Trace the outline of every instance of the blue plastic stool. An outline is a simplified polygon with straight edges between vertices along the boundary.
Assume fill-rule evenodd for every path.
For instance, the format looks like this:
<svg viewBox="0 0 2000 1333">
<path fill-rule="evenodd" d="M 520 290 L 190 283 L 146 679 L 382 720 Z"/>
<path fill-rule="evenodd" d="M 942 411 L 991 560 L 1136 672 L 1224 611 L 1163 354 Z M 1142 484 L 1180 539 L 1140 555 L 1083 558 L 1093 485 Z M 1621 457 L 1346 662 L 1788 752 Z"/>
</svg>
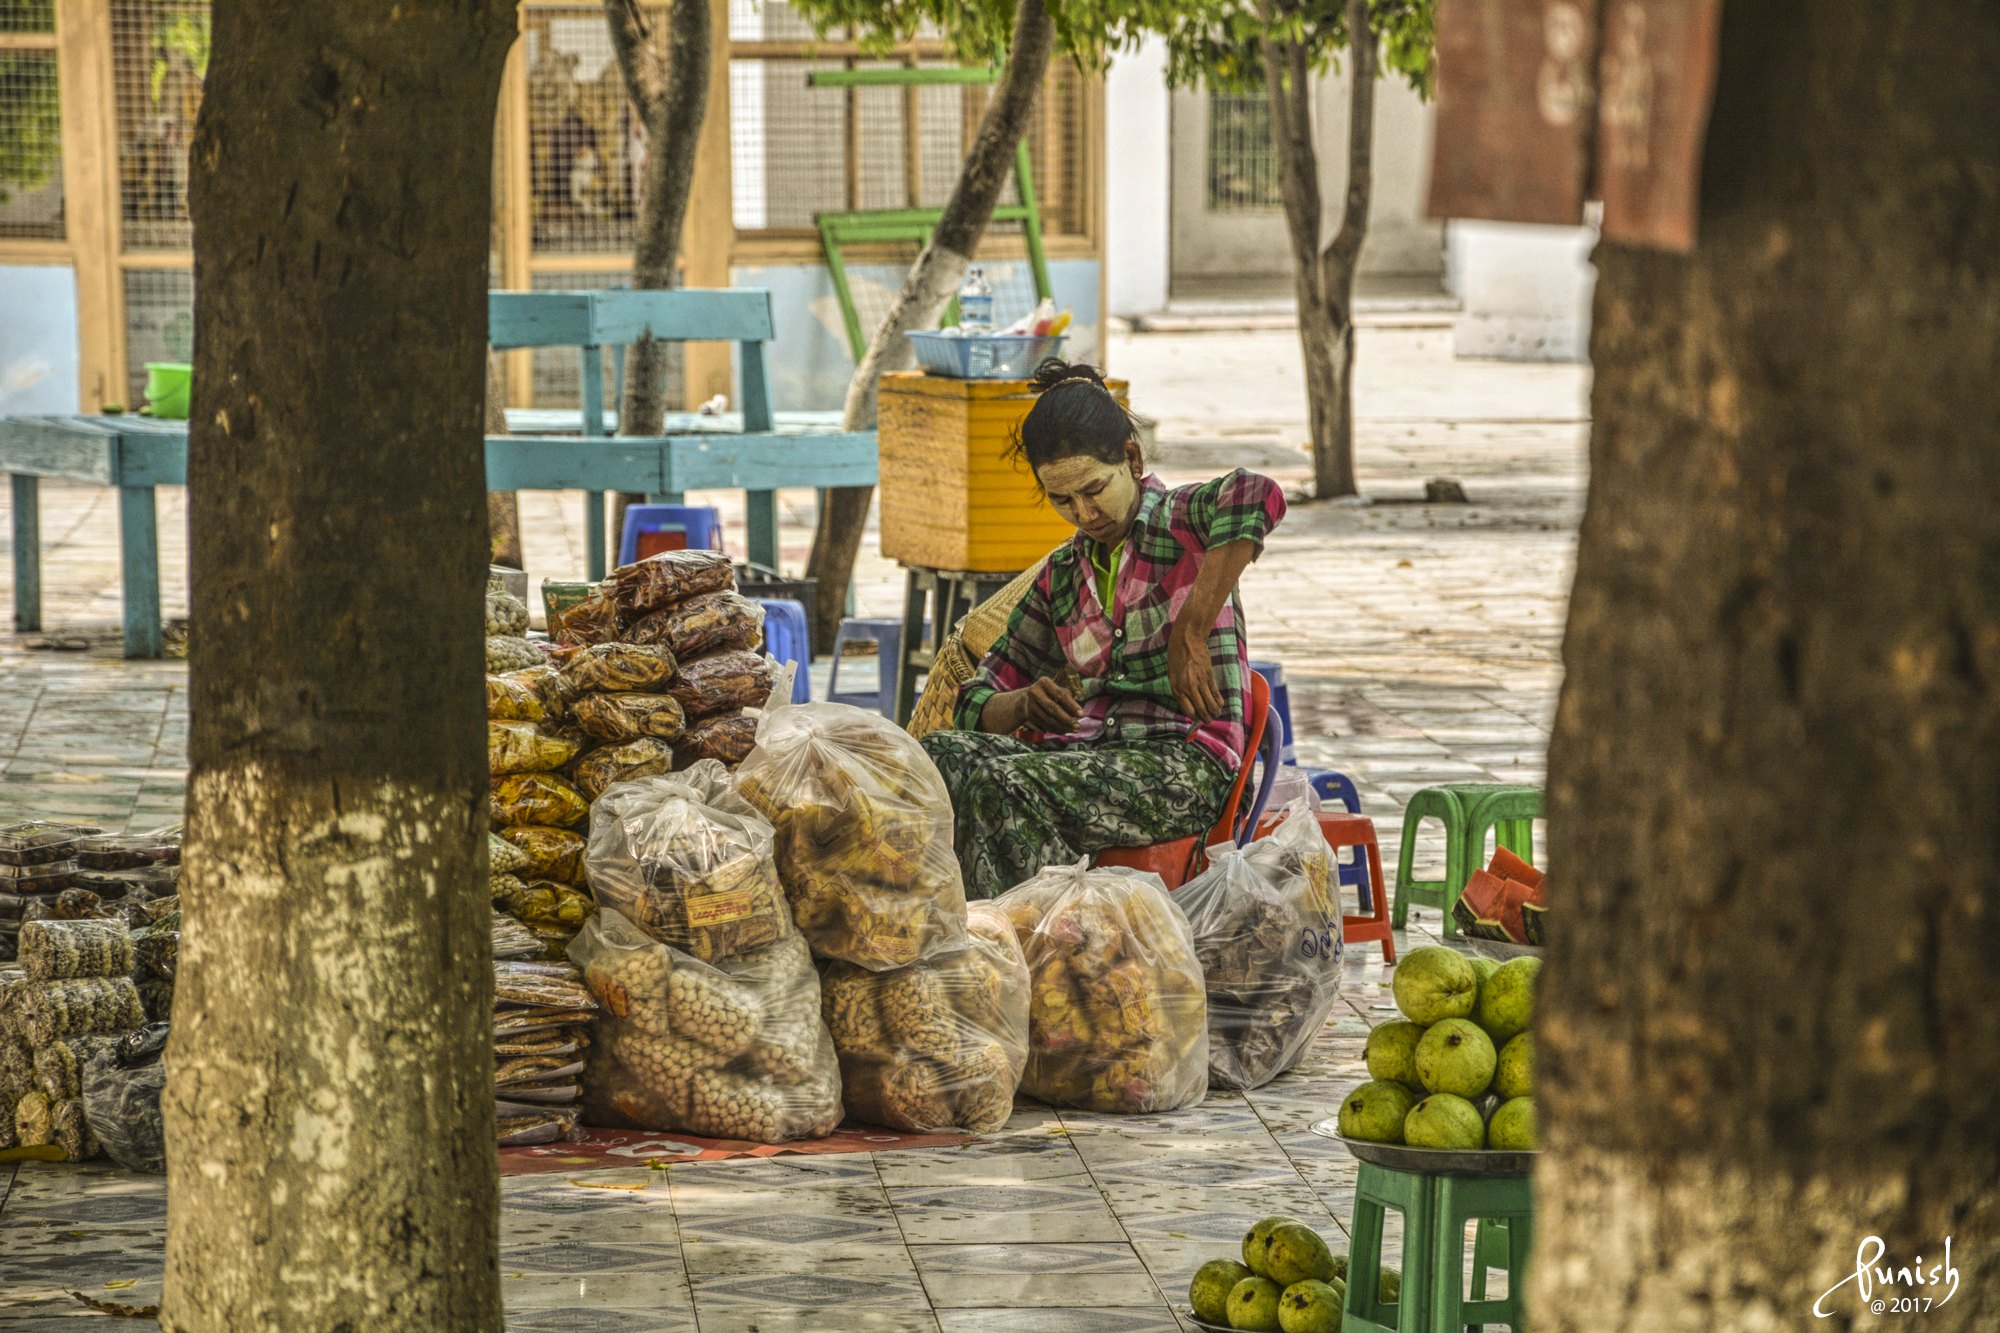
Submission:
<svg viewBox="0 0 2000 1333">
<path fill-rule="evenodd" d="M 1337 802 L 1350 814 L 1362 814 L 1358 793 L 1351 778 L 1334 770 L 1306 769 L 1312 787 L 1323 803 Z M 1339 883 L 1356 887 L 1361 915 L 1371 915 L 1373 911 L 1371 878 L 1365 857 L 1358 849 L 1350 853 L 1352 860 L 1343 862 L 1336 859 Z"/>
<path fill-rule="evenodd" d="M 849 618 L 842 621 L 834 644 L 827 694 L 828 700 L 873 710 L 893 719 L 904 622 L 901 617 L 888 618 Z M 878 680 L 876 692 L 839 692 L 837 683 L 844 647 L 849 641 L 874 641 L 877 645 Z"/>
<path fill-rule="evenodd" d="M 642 504 L 629 506 L 626 511 L 618 562 L 620 566 L 631 564 L 637 559 L 638 537 L 641 532 L 678 528 L 685 531 L 689 549 L 721 549 L 721 517 L 718 508 L 678 505 Z"/>
<path fill-rule="evenodd" d="M 811 700 L 810 675 L 810 633 L 803 603 L 793 599 L 758 599 L 758 603 L 765 611 L 764 633 L 765 651 L 782 663 L 797 663 L 791 698 L 793 703 L 805 703 Z"/>
<path fill-rule="evenodd" d="M 1294 730 L 1289 707 L 1289 693 L 1281 663 L 1251 661 L 1249 665 L 1251 669 L 1264 677 L 1270 689 L 1271 706 L 1277 712 L 1282 723 L 1281 763 L 1295 764 Z"/>
</svg>

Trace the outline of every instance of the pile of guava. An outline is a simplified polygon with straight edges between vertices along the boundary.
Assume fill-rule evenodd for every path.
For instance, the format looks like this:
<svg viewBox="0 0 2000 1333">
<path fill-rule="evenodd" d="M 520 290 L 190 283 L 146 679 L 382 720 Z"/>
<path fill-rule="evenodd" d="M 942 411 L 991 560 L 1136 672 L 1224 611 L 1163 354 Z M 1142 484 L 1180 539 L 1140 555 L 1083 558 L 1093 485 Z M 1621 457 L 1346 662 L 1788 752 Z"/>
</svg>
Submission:
<svg viewBox="0 0 2000 1333">
<path fill-rule="evenodd" d="M 1291 1217 L 1273 1216 L 1261 1220 L 1245 1235 L 1241 1248 L 1242 1261 L 1216 1258 L 1199 1268 L 1189 1287 L 1189 1301 L 1196 1318 L 1207 1324 L 1255 1333 L 1338 1333 L 1342 1327 L 1347 1286 L 1348 1257 L 1332 1253 L 1320 1234 Z M 1388 1304 L 1399 1300 L 1401 1274 L 1393 1268 L 1383 1268 L 1378 1285 L 1378 1300 Z"/>
</svg>

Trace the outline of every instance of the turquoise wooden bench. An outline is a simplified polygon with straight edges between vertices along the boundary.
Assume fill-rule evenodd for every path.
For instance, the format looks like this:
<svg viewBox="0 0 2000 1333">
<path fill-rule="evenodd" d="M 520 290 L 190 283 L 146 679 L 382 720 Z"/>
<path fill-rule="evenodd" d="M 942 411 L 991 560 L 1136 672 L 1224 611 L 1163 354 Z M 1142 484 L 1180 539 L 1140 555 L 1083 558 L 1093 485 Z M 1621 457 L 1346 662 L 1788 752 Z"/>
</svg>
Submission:
<svg viewBox="0 0 2000 1333">
<path fill-rule="evenodd" d="M 826 431 L 822 414 L 796 414 L 789 424 L 771 410 L 761 342 L 773 336 L 768 292 L 745 289 L 720 291 L 492 293 L 488 315 L 494 347 L 579 346 L 584 362 L 582 436 L 488 436 L 485 447 L 488 489 L 493 491 L 586 490 L 589 573 L 594 580 L 605 573 L 604 491 L 629 491 L 671 504 L 686 490 L 739 489 L 748 492 L 750 560 L 777 567 L 775 491 L 781 487 L 873 486 L 877 479 L 876 433 Z M 15 623 L 24 632 L 42 629 L 38 503 L 40 477 L 68 478 L 119 488 L 124 599 L 124 652 L 130 658 L 162 656 L 155 487 L 186 484 L 187 424 L 132 416 L 0 417 L 0 470 L 12 473 Z M 661 437 L 612 437 L 605 434 L 603 349 L 628 344 L 648 329 L 657 339 L 738 341 L 742 428 L 732 431 L 727 420 L 674 413 Z"/>
</svg>

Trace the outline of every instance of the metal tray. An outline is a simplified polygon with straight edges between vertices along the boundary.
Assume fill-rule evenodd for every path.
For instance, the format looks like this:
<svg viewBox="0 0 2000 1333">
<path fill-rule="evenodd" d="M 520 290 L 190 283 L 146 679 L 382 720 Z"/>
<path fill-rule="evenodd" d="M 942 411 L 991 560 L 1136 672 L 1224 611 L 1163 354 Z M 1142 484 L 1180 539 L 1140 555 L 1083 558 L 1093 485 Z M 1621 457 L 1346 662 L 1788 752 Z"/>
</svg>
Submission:
<svg viewBox="0 0 2000 1333">
<path fill-rule="evenodd" d="M 1358 1160 L 1395 1170 L 1433 1174 L 1488 1177 L 1524 1177 L 1530 1174 L 1538 1153 L 1489 1150 L 1437 1150 L 1357 1140 L 1340 1135 L 1336 1117 L 1311 1125 L 1311 1132 L 1343 1143 Z"/>
<path fill-rule="evenodd" d="M 1460 940 L 1479 956 L 1503 962 L 1522 957 L 1542 957 L 1545 952 L 1544 946 L 1525 945 L 1509 941 L 1498 941 L 1461 934 Z"/>
</svg>

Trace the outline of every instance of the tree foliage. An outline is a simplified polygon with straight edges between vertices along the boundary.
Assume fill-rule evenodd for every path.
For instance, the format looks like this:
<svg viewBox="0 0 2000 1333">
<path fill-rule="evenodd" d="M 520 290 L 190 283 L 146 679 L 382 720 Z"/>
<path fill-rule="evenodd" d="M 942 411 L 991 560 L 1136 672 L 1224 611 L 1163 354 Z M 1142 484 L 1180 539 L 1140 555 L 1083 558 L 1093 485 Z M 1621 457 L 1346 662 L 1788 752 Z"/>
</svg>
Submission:
<svg viewBox="0 0 2000 1333">
<path fill-rule="evenodd" d="M 0 89 L 6 89 L 6 107 L 0 111 L 0 203 L 10 202 L 15 191 L 32 192 L 50 184 L 60 160 L 60 114 L 56 59 L 53 51 L 0 52 Z M 0 33 L 41 33 L 55 30 L 52 0 L 0 0 Z"/>
<path fill-rule="evenodd" d="M 849 34 L 868 51 L 882 51 L 925 34 L 925 25 L 942 39 L 953 58 L 970 65 L 996 65 L 1004 62 L 1013 32 L 1017 6 L 1016 0 L 816 0 L 793 0 L 793 8 L 811 21 L 821 38 Z M 1046 9 L 1055 31 L 1054 53 L 1074 58 L 1086 70 L 1100 70 L 1107 64 L 1110 51 L 1122 43 L 1135 43 L 1147 29 L 1140 20 L 1142 11 L 1169 12 L 1158 0 L 1084 0 L 1070 3 L 1050 3 Z"/>
<path fill-rule="evenodd" d="M 1349 46 L 1347 6 L 1343 0 L 1204 0 L 1191 4 L 1165 4 L 1147 0 L 1134 8 L 1138 27 L 1164 35 L 1169 45 L 1169 82 L 1176 87 L 1204 86 L 1219 91 L 1243 93 L 1264 89 L 1266 79 L 1263 44 L 1272 39 L 1300 46 L 1315 75 L 1336 67 L 1337 55 Z M 1427 100 L 1434 86 L 1435 0 L 1370 0 L 1370 26 L 1377 36 L 1380 67 L 1398 72 Z"/>
</svg>

